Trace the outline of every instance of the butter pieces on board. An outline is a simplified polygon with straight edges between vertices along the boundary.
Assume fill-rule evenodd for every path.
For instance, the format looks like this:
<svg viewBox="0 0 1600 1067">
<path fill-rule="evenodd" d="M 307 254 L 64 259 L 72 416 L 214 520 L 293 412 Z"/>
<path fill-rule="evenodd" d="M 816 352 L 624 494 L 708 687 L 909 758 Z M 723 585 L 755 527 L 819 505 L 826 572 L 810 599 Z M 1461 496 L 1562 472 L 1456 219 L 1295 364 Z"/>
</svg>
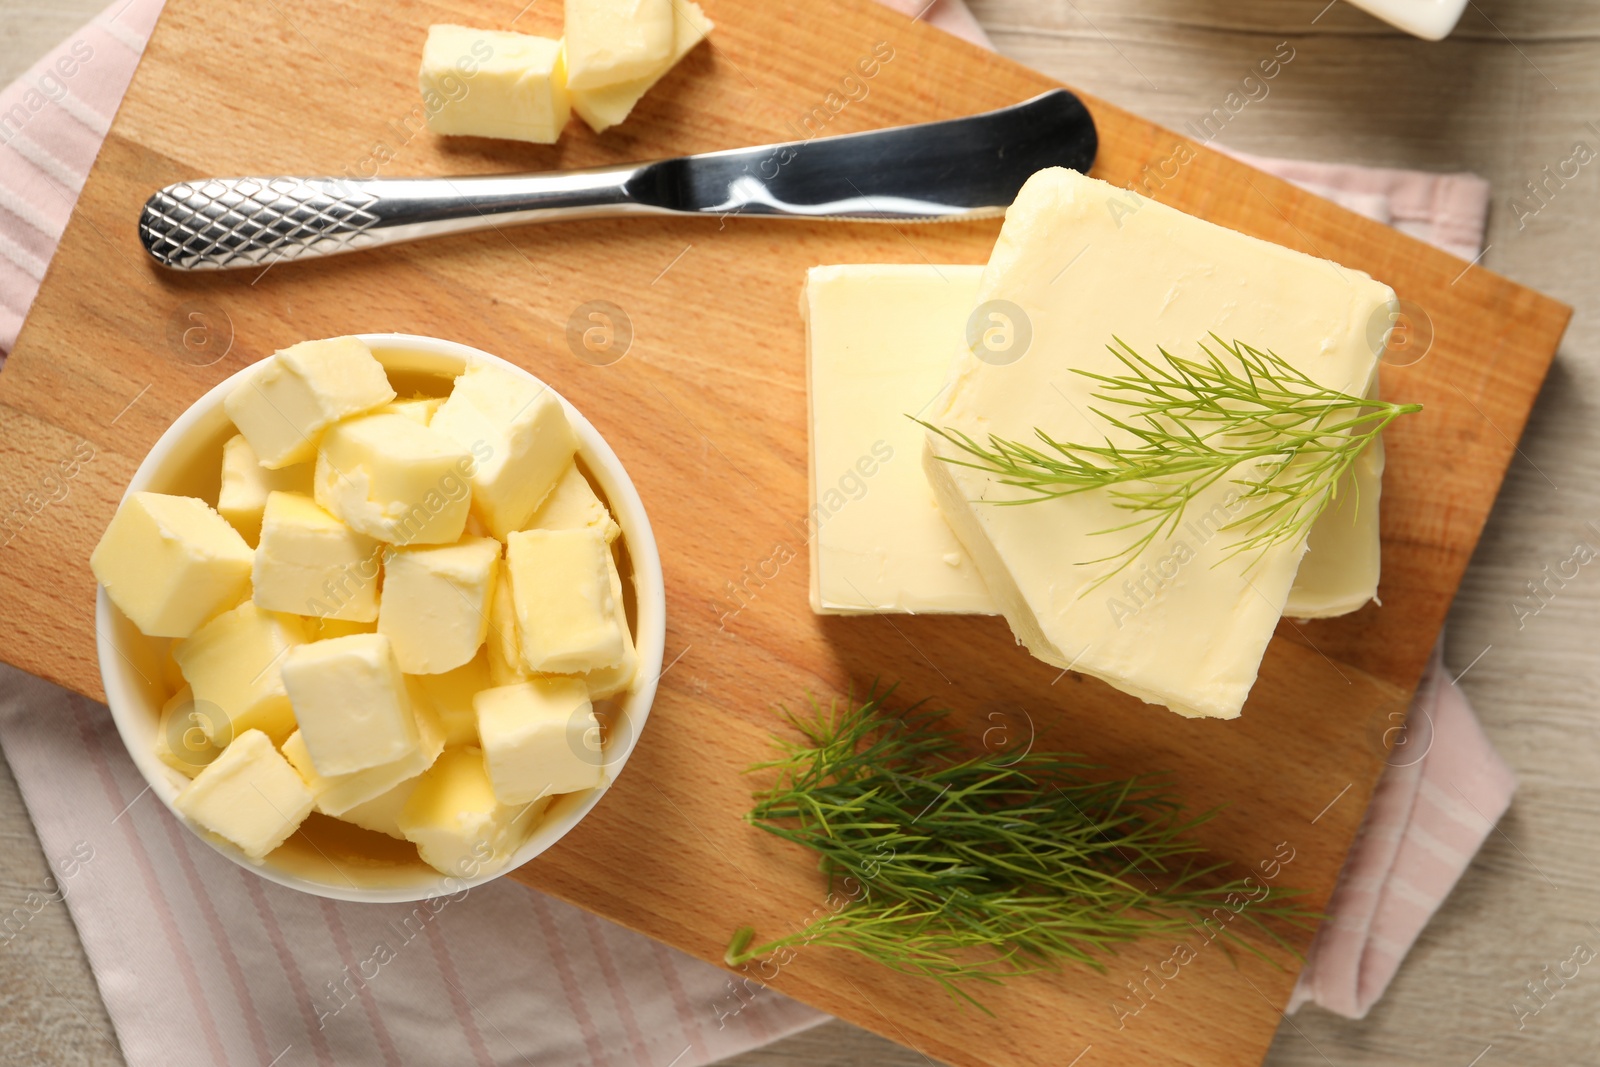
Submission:
<svg viewBox="0 0 1600 1067">
<path fill-rule="evenodd" d="M 425 41 L 418 79 L 427 125 L 436 134 L 477 136 L 550 144 L 557 142 L 573 110 L 597 133 L 624 121 L 641 98 L 712 31 L 713 25 L 693 0 L 567 0 L 564 10 L 565 38 L 557 39 L 448 24 L 432 25 Z"/>
</svg>

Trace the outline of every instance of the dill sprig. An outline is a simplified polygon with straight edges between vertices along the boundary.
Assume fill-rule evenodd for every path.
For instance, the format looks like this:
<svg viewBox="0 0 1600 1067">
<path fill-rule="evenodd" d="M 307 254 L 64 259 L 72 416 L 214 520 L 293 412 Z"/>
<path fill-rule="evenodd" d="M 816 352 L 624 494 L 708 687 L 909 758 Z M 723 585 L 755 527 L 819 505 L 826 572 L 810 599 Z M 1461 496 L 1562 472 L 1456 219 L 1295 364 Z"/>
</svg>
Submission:
<svg viewBox="0 0 1600 1067">
<path fill-rule="evenodd" d="M 808 944 L 849 950 L 899 972 L 937 980 L 950 994 L 983 1008 L 962 983 L 994 983 L 1074 962 L 1103 970 L 1102 956 L 1138 939 L 1211 936 L 1217 910 L 1226 909 L 1298 957 L 1274 924 L 1307 927 L 1316 916 L 1292 904 L 1299 891 L 1222 877 L 1226 863 L 1211 861 L 1189 834 L 1217 813 L 1189 814 L 1159 776 L 1100 782 L 1086 776 L 1096 768 L 1073 754 L 1043 752 L 967 754 L 938 714 L 916 706 L 897 716 L 884 709 L 890 690 L 859 703 L 812 704 L 809 718 L 783 712 L 802 739 L 774 738 L 782 758 L 752 766 L 750 772 L 777 771 L 776 782 L 757 793 L 746 822 L 817 853 L 837 908 L 788 934 L 755 946 L 750 926 L 735 932 L 724 959 L 731 967 Z M 1275 960 L 1223 924 L 1221 938 L 1275 964 Z"/>
<path fill-rule="evenodd" d="M 1086 564 L 1114 564 L 1095 584 L 1105 581 L 1163 535 L 1175 535 L 1192 499 L 1242 466 L 1248 471 L 1234 478 L 1247 511 L 1221 528 L 1242 532 L 1223 557 L 1260 553 L 1277 544 L 1301 538 L 1334 499 L 1343 475 L 1367 445 L 1397 417 L 1422 410 L 1420 404 L 1399 404 L 1349 394 L 1322 386 L 1276 354 L 1237 341 L 1230 345 L 1212 334 L 1217 350 L 1202 343 L 1203 358 L 1185 359 L 1158 348 L 1160 362 L 1146 358 L 1118 338 L 1108 348 L 1129 373 L 1112 375 L 1076 370 L 1102 387 L 1092 396 L 1109 407 L 1089 409 L 1134 443 L 1096 445 L 1061 441 L 1036 428 L 1039 446 L 991 435 L 985 444 L 958 430 L 915 420 L 952 443 L 970 458 L 942 457 L 943 461 L 993 474 L 1001 484 L 1025 490 L 1028 496 L 990 502 L 1002 505 L 1026 504 L 1106 489 L 1113 505 L 1134 514 L 1129 521 L 1098 533 L 1137 531 L 1131 545 Z"/>
</svg>

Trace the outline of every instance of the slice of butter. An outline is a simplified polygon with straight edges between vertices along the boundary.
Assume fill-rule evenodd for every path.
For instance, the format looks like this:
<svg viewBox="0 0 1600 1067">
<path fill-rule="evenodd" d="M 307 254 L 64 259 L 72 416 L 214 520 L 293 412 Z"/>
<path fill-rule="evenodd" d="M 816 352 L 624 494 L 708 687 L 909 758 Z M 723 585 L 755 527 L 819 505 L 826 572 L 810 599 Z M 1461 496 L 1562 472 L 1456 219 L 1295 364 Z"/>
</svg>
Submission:
<svg viewBox="0 0 1600 1067">
<path fill-rule="evenodd" d="M 281 672 L 299 728 L 317 771 L 324 776 L 346 775 L 413 756 L 420 745 L 416 712 L 389 639 L 381 634 L 359 634 L 297 646 L 286 655 Z"/>
<path fill-rule="evenodd" d="M 389 637 L 401 669 L 407 674 L 430 675 L 452 670 L 469 662 L 483 645 L 488 632 L 490 601 L 499 568 L 501 544 L 492 538 L 467 538 L 453 545 L 394 548 L 385 557 L 383 597 L 378 616 L 378 632 Z"/>
<path fill-rule="evenodd" d="M 320 773 L 306 746 L 303 733 L 298 730 L 285 741 L 281 750 L 304 779 L 313 794 L 316 810 L 346 820 L 351 811 L 388 794 L 405 782 L 412 782 L 432 765 L 444 748 L 444 731 L 438 718 L 424 702 L 415 702 L 418 746 L 398 760 L 352 773 L 328 776 Z"/>
<path fill-rule="evenodd" d="M 277 470 L 270 470 L 260 465 L 258 457 L 241 433 L 229 439 L 224 445 L 217 510 L 252 545 L 256 544 L 268 494 L 274 491 L 298 492 L 309 496 L 312 491 L 312 468 L 309 463 L 297 464 Z"/>
<path fill-rule="evenodd" d="M 457 25 L 441 24 L 429 27 L 418 77 L 427 124 L 437 134 L 505 138 L 547 144 L 556 142 L 571 114 L 562 41 L 510 32 L 474 29 Z"/>
<path fill-rule="evenodd" d="M 571 90 L 572 108 L 597 134 L 624 121 L 641 98 L 674 66 L 710 34 L 714 25 L 693 0 L 672 0 L 673 22 L 673 41 L 670 53 L 660 68 L 634 79 L 598 88 Z"/>
<path fill-rule="evenodd" d="M 447 672 L 414 676 L 411 680 L 419 686 L 424 698 L 438 717 L 445 733 L 446 744 L 456 746 L 478 743 L 477 727 L 473 699 L 477 692 L 498 684 L 492 678 L 489 663 L 489 651 L 481 650 L 468 663 Z"/>
<path fill-rule="evenodd" d="M 523 667 L 534 673 L 579 673 L 622 664 L 627 653 L 625 627 L 619 625 L 610 571 L 610 550 L 601 530 L 587 528 L 574 530 L 536 530 L 512 533 L 507 544 L 507 560 Z"/>
<path fill-rule="evenodd" d="M 1035 440 L 1036 428 L 1066 441 L 1131 440 L 1092 411 L 1098 386 L 1075 371 L 1127 373 L 1106 348 L 1117 337 L 1151 359 L 1158 349 L 1193 358 L 1212 333 L 1275 352 L 1323 386 L 1358 393 L 1369 380 L 1377 356 L 1367 337 L 1367 323 L 1393 299 L 1392 291 L 1361 273 L 1213 225 L 1074 172 L 1052 167 L 1030 177 L 1011 208 L 979 289 L 977 313 L 1023 348 L 959 352 L 946 396 L 929 411 L 929 421 L 980 439 Z M 1017 506 L 997 506 L 1020 495 L 983 472 L 940 460 L 964 457 L 941 437 L 929 435 L 924 466 L 942 509 L 1020 642 L 1041 660 L 1101 678 L 1118 689 L 1189 716 L 1235 717 L 1250 691 L 1305 549 L 1304 536 L 1273 547 L 1252 561 L 1226 557 L 1245 533 L 1218 529 L 1243 512 L 1239 487 L 1227 479 L 1196 493 L 1180 529 L 1150 545 L 1104 585 L 1105 559 L 1127 547 L 1129 517 L 1103 490 Z M 1260 470 L 1239 468 L 1234 478 L 1260 476 Z"/>
<path fill-rule="evenodd" d="M 327 431 L 317 451 L 314 484 L 316 503 L 366 536 L 397 545 L 451 543 L 462 537 L 471 501 L 469 480 L 475 467 L 472 455 L 447 437 L 400 414 L 372 414 L 340 422 Z"/>
<path fill-rule="evenodd" d="M 312 796 L 304 781 L 263 732 L 249 729 L 238 736 L 175 797 L 172 805 L 191 822 L 238 847 L 251 861 L 258 863 L 291 836 L 313 809 Z"/>
<path fill-rule="evenodd" d="M 280 351 L 257 366 L 256 370 L 224 399 L 225 409 L 259 458 L 262 465 L 272 470 L 311 459 L 322 431 L 340 419 L 378 407 L 396 397 L 381 366 L 363 341 L 352 336 L 302 342 Z"/>
<path fill-rule="evenodd" d="M 477 457 L 477 465 L 472 477 L 473 507 L 495 537 L 504 540 L 509 533 L 523 529 L 572 461 L 578 444 L 560 401 L 546 386 L 487 362 L 474 362 L 455 381 L 451 393 L 435 415 L 429 429 L 448 438 Z"/>
<path fill-rule="evenodd" d="M 814 267 L 808 273 L 801 307 L 807 326 L 811 507 L 810 519 L 811 608 L 822 615 L 882 612 L 993 614 L 996 610 L 980 575 L 942 516 L 920 465 L 924 430 L 908 416 L 925 417 L 942 397 L 953 351 L 963 334 L 984 268 L 958 265 L 855 265 Z"/>
<path fill-rule="evenodd" d="M 248 594 L 252 556 L 248 543 L 216 512 L 200 499 L 136 491 L 123 500 L 90 557 L 90 569 L 111 600 L 146 636 L 186 638 L 222 611 L 237 604 Z"/>
<path fill-rule="evenodd" d="M 601 752 L 598 741 L 600 731 L 585 684 L 577 678 L 539 677 L 526 682 L 480 691 L 474 699 L 485 764 L 496 799 L 505 804 L 520 804 L 548 796 L 598 787 L 601 780 Z"/>
<path fill-rule="evenodd" d="M 620 533 L 620 527 L 616 524 L 586 477 L 573 462 L 559 478 L 528 524 L 528 528 L 547 529 L 568 529 L 594 527 L 602 529 L 608 542 L 613 542 Z"/>
<path fill-rule="evenodd" d="M 481 751 L 475 747 L 449 747 L 422 777 L 397 821 L 403 835 L 415 844 L 422 859 L 440 872 L 456 878 L 469 879 L 493 874 L 504 868 L 548 806 L 550 798 L 517 805 L 502 805 L 495 797 Z"/>
<path fill-rule="evenodd" d="M 1385 453 L 1381 436 L 1366 446 L 1340 480 L 1335 497 L 1310 530 L 1306 549 L 1285 606 L 1285 614 L 1299 619 L 1332 617 L 1354 612 L 1376 598 L 1381 572 L 1381 548 L 1379 513 Z M 1376 376 L 1366 395 L 1377 398 Z"/>
<path fill-rule="evenodd" d="M 362 623 L 378 619 L 379 547 L 375 540 L 348 527 L 305 495 L 275 491 L 268 498 L 253 567 L 253 599 L 261 609 Z"/>
<path fill-rule="evenodd" d="M 567 84 L 573 90 L 588 90 L 641 79 L 661 70 L 669 61 L 674 44 L 673 0 L 564 0 Z"/>
<path fill-rule="evenodd" d="M 239 606 L 220 615 L 174 646 L 173 654 L 193 692 L 201 729 L 216 745 L 225 746 L 246 730 L 260 730 L 278 744 L 295 729 L 295 718 L 283 680 L 282 665 L 291 650 L 305 643 L 306 633 L 298 616 L 261 611 L 253 601 L 247 600 Z"/>
<path fill-rule="evenodd" d="M 204 709 L 197 709 L 192 690 L 186 685 L 162 705 L 155 742 L 155 753 L 161 761 L 192 780 L 203 767 L 215 760 L 223 749 L 212 742 L 200 725 L 204 714 Z"/>
<path fill-rule="evenodd" d="M 961 342 L 983 266 L 849 265 L 811 268 L 801 306 L 808 328 L 812 481 L 811 598 L 817 613 L 999 613 L 973 564 L 943 519 L 919 461 L 924 431 L 905 416 L 923 414 L 945 385 L 953 347 Z M 1336 501 L 1314 524 L 1284 612 L 1294 617 L 1328 617 L 1356 610 L 1376 595 L 1380 557 L 1378 511 L 1383 454 L 1381 440 L 1365 450 L 1341 484 Z M 869 478 L 856 479 L 848 473 L 880 441 L 892 448 L 895 461 L 878 464 Z M 837 481 L 818 472 L 843 472 Z"/>
</svg>

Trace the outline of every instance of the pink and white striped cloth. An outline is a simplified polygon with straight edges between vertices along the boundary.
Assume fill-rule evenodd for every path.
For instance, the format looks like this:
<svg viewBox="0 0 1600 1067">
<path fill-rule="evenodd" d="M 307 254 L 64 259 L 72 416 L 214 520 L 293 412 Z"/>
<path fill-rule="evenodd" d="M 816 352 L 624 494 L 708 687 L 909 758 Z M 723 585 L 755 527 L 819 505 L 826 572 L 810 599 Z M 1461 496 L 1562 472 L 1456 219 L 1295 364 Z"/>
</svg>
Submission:
<svg viewBox="0 0 1600 1067">
<path fill-rule="evenodd" d="M 344 904 L 306 897 L 249 875 L 193 840 L 146 792 L 103 707 L 8 668 L 0 668 L 0 739 L 55 875 L 39 892 L 65 897 L 130 1065 L 544 1063 L 695 1067 L 817 1024 L 826 1017 L 773 992 L 735 992 L 719 970 L 506 879 L 424 907 Z M 1365 1014 L 1509 802 L 1515 784 L 1437 659 L 1412 711 L 1412 734 L 1383 779 L 1295 997 L 1354 1017 Z M 9 350 L 162 4 L 161 0 L 120 0 L 0 94 L 0 351 Z M 1258 165 L 1465 256 L 1475 255 L 1483 233 L 1488 188 L 1477 178 L 1252 159 Z M 938 0 L 922 17 L 985 46 L 989 43 L 960 0 Z M 917 15 L 922 0 L 884 0 Z"/>
</svg>

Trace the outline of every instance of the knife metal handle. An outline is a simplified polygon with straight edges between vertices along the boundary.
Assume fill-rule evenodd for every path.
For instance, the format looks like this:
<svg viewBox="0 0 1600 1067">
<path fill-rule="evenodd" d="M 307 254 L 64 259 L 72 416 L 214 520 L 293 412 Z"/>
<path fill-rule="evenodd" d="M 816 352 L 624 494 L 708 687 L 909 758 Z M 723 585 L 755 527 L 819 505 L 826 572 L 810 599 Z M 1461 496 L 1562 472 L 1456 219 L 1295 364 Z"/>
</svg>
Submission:
<svg viewBox="0 0 1600 1067">
<path fill-rule="evenodd" d="M 351 181 L 335 178 L 293 177 L 248 177 L 175 183 L 158 191 L 144 204 L 139 223 L 139 235 L 147 252 L 164 267 L 191 271 L 263 266 L 287 260 L 326 256 L 399 241 L 526 222 L 626 214 L 670 214 L 671 210 L 635 200 L 628 184 L 644 167 L 627 166 L 537 175 Z"/>
</svg>

